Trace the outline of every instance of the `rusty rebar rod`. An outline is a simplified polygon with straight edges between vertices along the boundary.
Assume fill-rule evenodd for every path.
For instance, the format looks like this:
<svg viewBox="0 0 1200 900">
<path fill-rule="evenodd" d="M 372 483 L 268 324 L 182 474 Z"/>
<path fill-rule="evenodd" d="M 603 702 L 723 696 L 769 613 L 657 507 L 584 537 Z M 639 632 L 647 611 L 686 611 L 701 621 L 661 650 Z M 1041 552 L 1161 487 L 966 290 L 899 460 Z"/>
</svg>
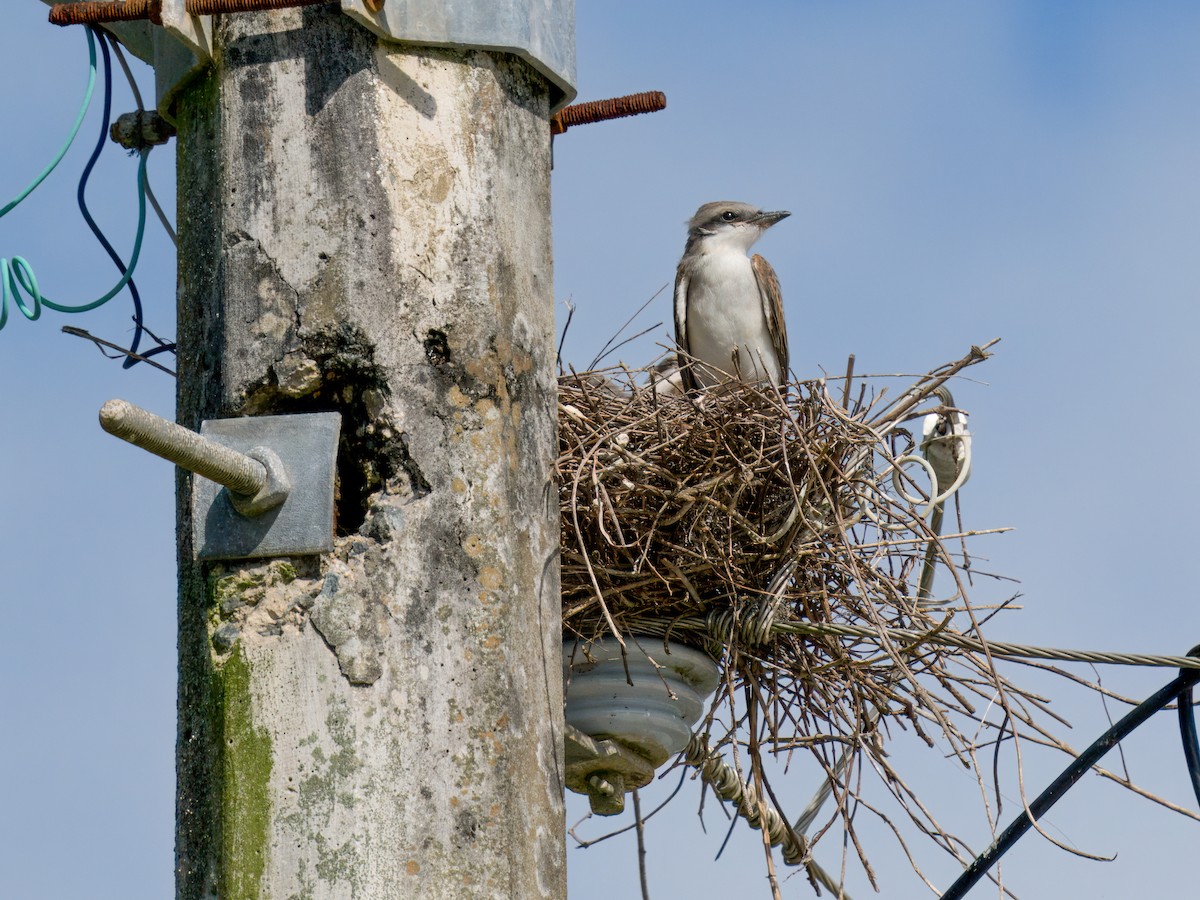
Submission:
<svg viewBox="0 0 1200 900">
<path fill-rule="evenodd" d="M 161 25 L 161 0 L 124 0 L 120 3 L 115 0 L 93 0 L 93 2 L 61 3 L 51 7 L 49 15 L 49 23 L 61 26 L 81 24 L 97 24 L 111 22 L 141 20 L 148 19 L 155 24 Z"/>
<path fill-rule="evenodd" d="M 51 7 L 49 19 L 51 23 L 62 26 L 80 24 L 96 24 L 147 19 L 161 26 L 161 0 L 89 0 L 89 2 L 71 3 L 60 3 Z M 204 15 L 271 10 L 326 4 L 333 0 L 186 0 L 185 9 L 190 15 Z"/>
<path fill-rule="evenodd" d="M 185 10 L 192 15 L 208 15 L 228 13 L 260 11 L 326 4 L 332 0 L 185 0 Z"/>
<path fill-rule="evenodd" d="M 658 111 L 666 108 L 666 97 L 662 91 L 649 91 L 604 100 L 579 103 L 564 108 L 551 119 L 551 134 L 561 134 L 573 126 L 593 123 Z M 55 4 L 50 11 L 50 23 L 60 25 L 87 24 L 145 19 L 161 25 L 161 0 L 88 0 L 88 2 Z M 326 4 L 333 0 L 185 0 L 185 10 L 192 15 L 200 15 L 273 10 Z M 373 12 L 383 7 L 383 0 L 367 0 Z"/>
<path fill-rule="evenodd" d="M 570 126 L 587 124 L 635 115 L 659 111 L 666 107 L 666 98 L 664 93 L 659 91 L 650 91 L 599 101 L 593 101 L 567 106 L 551 118 L 551 132 L 556 135 L 565 132 Z"/>
</svg>

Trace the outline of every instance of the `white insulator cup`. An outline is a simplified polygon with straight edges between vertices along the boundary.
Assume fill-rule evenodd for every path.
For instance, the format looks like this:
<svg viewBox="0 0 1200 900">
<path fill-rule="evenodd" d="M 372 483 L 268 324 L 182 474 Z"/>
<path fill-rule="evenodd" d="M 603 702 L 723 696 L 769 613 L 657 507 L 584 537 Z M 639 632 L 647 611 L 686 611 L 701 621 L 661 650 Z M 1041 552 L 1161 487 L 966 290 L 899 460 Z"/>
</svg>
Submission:
<svg viewBox="0 0 1200 900">
<path fill-rule="evenodd" d="M 589 645 L 566 641 L 562 649 L 567 723 L 597 740 L 612 740 L 648 759 L 656 768 L 687 746 L 694 726 L 704 713 L 707 699 L 718 685 L 719 671 L 716 661 L 701 651 L 671 641 L 665 646 L 658 638 L 626 639 L 626 656 L 624 662 L 620 645 L 612 637 Z"/>
</svg>

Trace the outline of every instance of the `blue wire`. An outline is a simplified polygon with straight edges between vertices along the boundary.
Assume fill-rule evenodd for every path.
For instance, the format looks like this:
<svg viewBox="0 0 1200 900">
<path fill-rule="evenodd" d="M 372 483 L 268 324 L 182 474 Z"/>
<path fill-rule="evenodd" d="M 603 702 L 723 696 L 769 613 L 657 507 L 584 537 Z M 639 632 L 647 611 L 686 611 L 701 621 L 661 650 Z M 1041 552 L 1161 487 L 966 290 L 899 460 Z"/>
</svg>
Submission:
<svg viewBox="0 0 1200 900">
<path fill-rule="evenodd" d="M 109 47 L 103 34 L 89 26 L 88 30 L 94 33 L 99 42 L 104 68 L 104 82 L 103 103 L 99 137 L 81 175 L 77 188 L 77 204 L 87 225 L 122 275 L 128 272 L 124 262 L 103 233 L 90 213 L 86 202 L 85 193 L 91 173 L 107 142 L 107 131 L 111 113 L 112 83 L 112 65 Z M 136 284 L 131 278 L 128 287 L 134 307 L 135 333 L 130 352 L 137 352 L 141 334 L 142 305 Z"/>
<path fill-rule="evenodd" d="M 89 311 L 106 303 L 123 290 L 130 280 L 140 254 L 144 234 L 146 201 L 144 188 L 146 173 L 147 151 L 141 151 L 138 172 L 139 200 L 139 219 L 128 270 L 110 291 L 92 302 L 74 306 L 55 303 L 41 294 L 31 266 L 23 257 L 15 257 L 11 260 L 0 258 L 0 328 L 4 327 L 7 320 L 7 305 L 10 299 L 29 320 L 35 320 L 41 315 L 41 306 L 65 313 L 79 313 Z M 32 308 L 26 305 L 21 296 L 22 288 L 32 302 Z"/>
<path fill-rule="evenodd" d="M 122 291 L 131 279 L 141 253 L 146 217 L 146 204 L 145 185 L 148 150 L 139 151 L 138 184 L 139 216 L 138 223 L 128 269 L 114 287 L 101 297 L 91 302 L 75 306 L 58 304 L 42 296 L 40 300 L 42 305 L 54 310 L 67 313 L 79 313 L 92 310 L 106 303 Z"/>
<path fill-rule="evenodd" d="M 111 114 L 112 82 L 112 63 L 107 40 L 103 32 L 89 27 L 99 41 L 104 67 L 104 84 L 103 107 L 99 137 L 91 155 L 82 172 L 77 190 L 77 203 L 87 225 L 122 275 L 126 274 L 127 269 L 122 259 L 103 233 L 90 213 L 86 202 L 85 193 L 93 169 L 108 141 L 108 125 Z M 134 308 L 135 331 L 128 353 L 137 354 L 144 331 L 142 303 L 135 281 L 131 279 L 127 282 Z M 160 343 L 160 346 L 141 355 L 145 358 L 174 349 L 172 345 Z M 123 368 L 129 368 L 141 361 L 131 355 L 124 360 Z"/>
<path fill-rule="evenodd" d="M 6 325 L 10 300 L 25 317 L 32 321 L 39 318 L 43 307 L 66 313 L 79 313 L 89 311 L 103 305 L 123 290 L 130 281 L 142 248 L 146 214 L 146 196 L 145 191 L 148 151 L 141 150 L 138 170 L 138 188 L 139 214 L 137 230 L 128 268 L 114 287 L 98 299 L 89 303 L 71 306 L 57 303 L 41 294 L 36 276 L 29 262 L 22 257 L 0 258 L 0 330 Z M 86 33 L 89 47 L 89 79 L 84 101 L 68 139 L 52 162 L 12 201 L 0 210 L 0 217 L 11 211 L 39 186 L 66 154 L 78 131 L 91 100 L 96 74 L 95 38 L 89 29 Z"/>
</svg>

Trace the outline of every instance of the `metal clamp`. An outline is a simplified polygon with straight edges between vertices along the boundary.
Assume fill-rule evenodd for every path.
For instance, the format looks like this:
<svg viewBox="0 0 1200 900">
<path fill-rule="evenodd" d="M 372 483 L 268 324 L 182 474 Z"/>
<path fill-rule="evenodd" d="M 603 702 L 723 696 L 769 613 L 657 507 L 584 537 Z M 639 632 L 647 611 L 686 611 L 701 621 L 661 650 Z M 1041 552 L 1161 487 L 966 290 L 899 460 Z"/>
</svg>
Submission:
<svg viewBox="0 0 1200 900">
<path fill-rule="evenodd" d="M 162 25 L 166 32 L 181 41 L 196 57 L 198 64 L 207 63 L 212 57 L 212 17 L 208 15 L 193 15 L 186 10 L 186 0 L 161 0 L 161 14 Z"/>
<path fill-rule="evenodd" d="M 593 812 L 599 815 L 617 815 L 624 811 L 624 793 L 647 785 L 653 778 L 655 767 L 650 761 L 614 741 L 594 739 L 570 724 L 565 724 L 564 744 L 566 766 L 565 775 L 565 786 L 573 792 L 587 795 Z"/>
<path fill-rule="evenodd" d="M 332 550 L 336 453 L 340 427 L 340 413 L 325 413 L 205 420 L 200 435 L 123 400 L 111 400 L 99 411 L 102 429 L 198 475 L 193 486 L 193 534 L 198 559 L 233 559 L 320 553 Z"/>
</svg>

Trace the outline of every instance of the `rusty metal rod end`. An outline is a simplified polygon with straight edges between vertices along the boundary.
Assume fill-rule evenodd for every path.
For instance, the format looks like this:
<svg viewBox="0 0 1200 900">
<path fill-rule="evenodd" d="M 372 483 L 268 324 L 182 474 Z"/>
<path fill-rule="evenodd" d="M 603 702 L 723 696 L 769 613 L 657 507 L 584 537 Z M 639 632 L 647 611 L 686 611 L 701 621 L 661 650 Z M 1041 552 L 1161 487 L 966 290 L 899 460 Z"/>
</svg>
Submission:
<svg viewBox="0 0 1200 900">
<path fill-rule="evenodd" d="M 556 135 L 564 133 L 569 127 L 658 111 L 666 108 L 666 97 L 662 91 L 650 91 L 604 100 L 586 102 L 565 107 L 551 119 L 551 132 Z"/>
<path fill-rule="evenodd" d="M 185 0 L 185 11 L 192 15 L 212 15 L 226 13 L 249 12 L 275 10 L 289 8 L 327 4 L 332 0 Z"/>
<path fill-rule="evenodd" d="M 125 0 L 121 3 L 114 0 L 88 0 L 88 2 L 72 3 L 60 3 L 52 6 L 49 13 L 49 23 L 61 26 L 81 24 L 93 25 L 111 22 L 144 20 L 148 19 L 155 24 L 161 25 L 161 0 Z"/>
</svg>

